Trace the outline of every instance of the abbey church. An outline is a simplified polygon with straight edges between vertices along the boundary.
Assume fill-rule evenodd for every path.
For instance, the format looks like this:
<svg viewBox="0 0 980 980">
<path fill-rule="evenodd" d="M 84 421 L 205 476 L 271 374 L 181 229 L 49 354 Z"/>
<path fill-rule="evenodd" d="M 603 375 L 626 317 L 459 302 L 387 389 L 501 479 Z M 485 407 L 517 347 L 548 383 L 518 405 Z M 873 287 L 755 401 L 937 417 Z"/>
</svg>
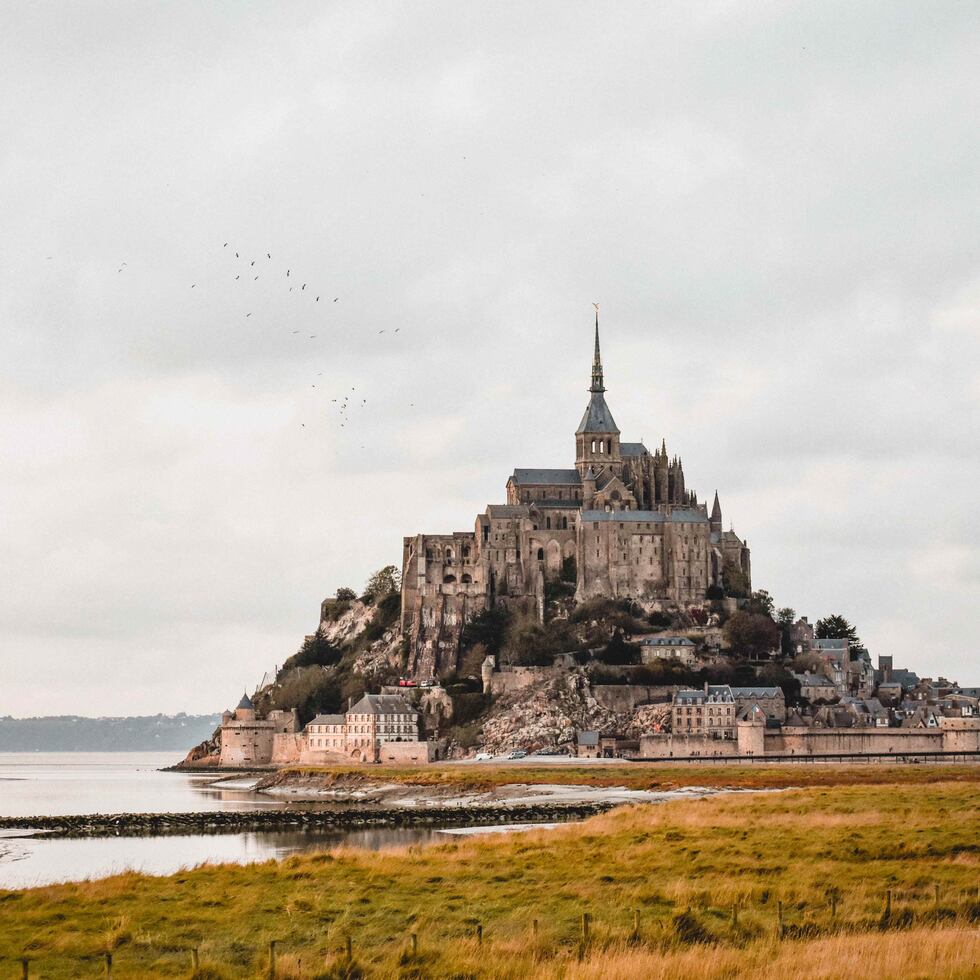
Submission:
<svg viewBox="0 0 980 980">
<path fill-rule="evenodd" d="M 702 607 L 712 586 L 715 593 L 737 577 L 742 590 L 750 588 L 749 548 L 732 530 L 724 531 L 717 491 L 710 512 L 686 486 L 681 459 L 668 456 L 665 440 L 652 454 L 642 442 L 623 442 L 605 398 L 597 318 L 589 402 L 575 434 L 575 467 L 566 469 L 515 469 L 506 483 L 507 503 L 490 505 L 476 519 L 474 531 L 416 535 L 404 538 L 401 612 L 403 635 L 409 639 L 409 671 L 422 680 L 454 667 L 463 622 L 498 602 L 543 618 L 546 581 L 574 581 L 577 601 L 600 597 L 635 599 L 651 609 Z"/>
</svg>

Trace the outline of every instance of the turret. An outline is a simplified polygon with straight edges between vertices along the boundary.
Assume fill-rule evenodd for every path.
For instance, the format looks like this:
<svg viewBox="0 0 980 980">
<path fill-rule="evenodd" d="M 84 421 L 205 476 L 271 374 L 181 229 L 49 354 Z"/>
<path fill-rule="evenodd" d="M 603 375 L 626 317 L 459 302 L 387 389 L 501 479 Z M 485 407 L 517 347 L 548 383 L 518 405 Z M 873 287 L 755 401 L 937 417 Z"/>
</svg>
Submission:
<svg viewBox="0 0 980 980">
<path fill-rule="evenodd" d="M 710 519 L 710 532 L 720 534 L 722 533 L 722 514 L 717 490 L 716 489 Z"/>
<path fill-rule="evenodd" d="M 582 477 L 583 495 L 583 510 L 587 510 L 591 509 L 593 500 L 596 492 L 596 480 L 594 472 L 590 465 Z"/>
</svg>

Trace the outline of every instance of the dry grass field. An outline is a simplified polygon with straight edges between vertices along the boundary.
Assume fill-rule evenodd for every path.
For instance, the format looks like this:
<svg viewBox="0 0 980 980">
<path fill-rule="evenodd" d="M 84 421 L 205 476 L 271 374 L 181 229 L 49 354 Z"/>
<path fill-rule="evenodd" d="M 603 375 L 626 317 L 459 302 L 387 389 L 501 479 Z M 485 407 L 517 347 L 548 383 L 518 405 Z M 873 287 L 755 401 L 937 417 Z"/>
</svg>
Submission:
<svg viewBox="0 0 980 980">
<path fill-rule="evenodd" d="M 980 975 L 980 769 L 908 767 L 862 767 L 860 781 L 847 770 L 820 767 L 820 777 L 833 785 L 625 807 L 578 824 L 514 835 L 497 834 L 383 852 L 336 851 L 250 866 L 205 866 L 161 879 L 135 875 L 0 894 L 0 973 L 19 977 L 19 958 L 29 956 L 31 977 L 104 976 L 104 953 L 112 951 L 115 977 L 191 977 L 191 949 L 199 950 L 198 978 L 268 976 L 270 940 L 277 941 L 277 975 L 284 977 L 626 978 L 653 977 L 974 977 Z M 699 767 L 686 782 L 706 783 Z"/>
</svg>

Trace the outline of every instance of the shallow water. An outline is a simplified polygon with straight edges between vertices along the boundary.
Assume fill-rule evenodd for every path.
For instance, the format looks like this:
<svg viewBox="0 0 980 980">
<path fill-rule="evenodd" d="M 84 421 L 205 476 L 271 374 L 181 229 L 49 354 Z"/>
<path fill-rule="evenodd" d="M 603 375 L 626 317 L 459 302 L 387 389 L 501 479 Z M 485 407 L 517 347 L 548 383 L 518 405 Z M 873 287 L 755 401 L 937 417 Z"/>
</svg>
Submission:
<svg viewBox="0 0 980 980">
<path fill-rule="evenodd" d="M 18 816 L 132 812 L 180 812 L 281 807 L 284 803 L 244 789 L 232 789 L 212 786 L 218 774 L 195 774 L 158 771 L 163 767 L 176 764 L 183 757 L 178 753 L 121 753 L 0 753 L 0 816 Z"/>
<path fill-rule="evenodd" d="M 25 837 L 25 831 L 0 831 L 0 888 L 20 888 L 110 875 L 128 870 L 165 875 L 206 862 L 252 863 L 340 846 L 377 850 L 387 847 L 454 839 L 441 830 L 426 828 L 375 828 L 355 830 L 279 831 L 149 837 L 63 838 Z M 168 753 L 41 753 L 33 754 L 0 754 L 0 816 L 20 816 L 134 812 L 180 812 L 253 809 L 286 806 L 286 802 L 252 792 L 247 777 L 232 777 L 231 788 L 211 785 L 218 775 L 159 772 L 160 767 L 175 764 L 180 758 Z"/>
</svg>

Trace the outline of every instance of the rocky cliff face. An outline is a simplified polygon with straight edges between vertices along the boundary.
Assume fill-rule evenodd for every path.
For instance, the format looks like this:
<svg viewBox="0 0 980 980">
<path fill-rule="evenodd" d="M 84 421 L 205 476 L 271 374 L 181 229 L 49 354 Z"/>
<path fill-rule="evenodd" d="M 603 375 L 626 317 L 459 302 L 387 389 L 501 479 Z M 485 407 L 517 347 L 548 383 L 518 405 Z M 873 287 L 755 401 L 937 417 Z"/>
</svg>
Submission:
<svg viewBox="0 0 980 980">
<path fill-rule="evenodd" d="M 633 711 L 615 712 L 604 707 L 594 698 L 584 671 L 577 667 L 554 679 L 545 680 L 495 699 L 483 725 L 483 749 L 494 754 L 517 748 L 529 750 L 574 742 L 577 730 L 594 730 L 603 735 L 619 735 L 631 738 L 655 730 L 655 726 L 669 719 L 670 705 L 643 706 Z"/>
</svg>

